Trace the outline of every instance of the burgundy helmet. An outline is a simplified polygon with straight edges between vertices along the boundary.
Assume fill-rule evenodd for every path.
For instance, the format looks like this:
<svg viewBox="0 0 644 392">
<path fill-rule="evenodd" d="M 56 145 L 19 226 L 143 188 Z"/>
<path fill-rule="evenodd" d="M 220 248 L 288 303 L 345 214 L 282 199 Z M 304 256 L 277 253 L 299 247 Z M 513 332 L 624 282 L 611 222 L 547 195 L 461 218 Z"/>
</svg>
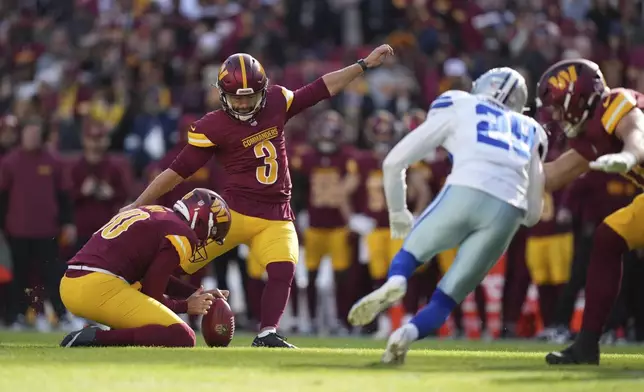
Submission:
<svg viewBox="0 0 644 392">
<path fill-rule="evenodd" d="M 230 56 L 225 60 L 220 69 L 216 86 L 219 91 L 222 105 L 225 112 L 232 117 L 238 120 L 246 122 L 251 121 L 264 106 L 266 99 L 266 91 L 268 84 L 268 79 L 262 65 L 255 58 L 248 54 L 244 53 L 238 53 Z"/>
<path fill-rule="evenodd" d="M 403 114 L 402 119 L 403 128 L 403 132 L 408 133 L 412 131 L 425 121 L 427 115 L 426 111 L 418 108 L 414 108 Z"/>
<path fill-rule="evenodd" d="M 323 153 L 328 154 L 336 152 L 343 142 L 343 132 L 345 124 L 342 115 L 338 112 L 334 110 L 326 110 L 315 117 L 311 127 L 313 131 L 315 144 L 318 150 Z"/>
<path fill-rule="evenodd" d="M 230 211 L 224 199 L 214 191 L 203 188 L 196 188 L 174 204 L 173 209 L 185 219 L 188 224 L 195 232 L 199 241 L 195 254 L 207 259 L 205 252 L 201 253 L 205 244 L 214 240 L 217 244 L 222 245 L 231 225 L 231 216 Z"/>
<path fill-rule="evenodd" d="M 380 153 L 385 154 L 393 147 L 398 140 L 399 132 L 397 125 L 397 121 L 394 115 L 390 112 L 386 110 L 378 110 L 366 120 L 365 133 L 367 139 L 375 151 Z"/>
<path fill-rule="evenodd" d="M 548 111 L 554 121 L 557 121 L 568 137 L 576 137 L 584 122 L 589 116 L 592 110 L 599 101 L 604 93 L 608 90 L 605 80 L 597 64 L 585 59 L 574 59 L 561 61 L 553 65 L 545 71 L 538 82 L 536 104 L 538 110 Z"/>
</svg>

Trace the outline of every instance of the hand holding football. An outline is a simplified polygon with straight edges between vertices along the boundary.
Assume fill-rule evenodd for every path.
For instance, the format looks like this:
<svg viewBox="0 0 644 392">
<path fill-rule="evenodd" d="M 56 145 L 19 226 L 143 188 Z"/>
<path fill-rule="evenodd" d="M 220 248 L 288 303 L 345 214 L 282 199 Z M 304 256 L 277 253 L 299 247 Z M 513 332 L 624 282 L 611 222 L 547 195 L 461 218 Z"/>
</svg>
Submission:
<svg viewBox="0 0 644 392">
<path fill-rule="evenodd" d="M 202 317 L 201 328 L 204 339 L 207 345 L 211 347 L 225 347 L 229 345 L 233 338 L 235 327 L 234 315 L 227 301 L 221 298 L 215 298 L 208 312 Z"/>
</svg>

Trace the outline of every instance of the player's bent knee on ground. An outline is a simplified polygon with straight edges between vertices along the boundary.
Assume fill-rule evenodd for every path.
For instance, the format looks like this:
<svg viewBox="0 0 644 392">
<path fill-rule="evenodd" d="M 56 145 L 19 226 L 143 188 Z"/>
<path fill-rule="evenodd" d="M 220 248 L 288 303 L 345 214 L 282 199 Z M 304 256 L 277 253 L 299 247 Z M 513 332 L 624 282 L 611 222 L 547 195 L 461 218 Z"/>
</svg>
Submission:
<svg viewBox="0 0 644 392">
<path fill-rule="evenodd" d="M 165 328 L 167 332 L 167 341 L 169 343 L 164 345 L 170 347 L 195 347 L 196 343 L 196 336 L 194 330 L 185 323 L 180 323 L 178 324 L 174 324 Z"/>
</svg>

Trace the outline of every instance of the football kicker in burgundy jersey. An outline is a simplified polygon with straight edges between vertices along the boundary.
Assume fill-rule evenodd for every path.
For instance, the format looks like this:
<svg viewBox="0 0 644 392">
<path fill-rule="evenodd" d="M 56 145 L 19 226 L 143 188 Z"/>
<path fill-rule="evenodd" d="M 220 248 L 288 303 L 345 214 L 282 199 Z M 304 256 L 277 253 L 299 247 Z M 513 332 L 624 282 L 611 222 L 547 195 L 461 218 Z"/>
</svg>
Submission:
<svg viewBox="0 0 644 392">
<path fill-rule="evenodd" d="M 283 87 L 275 85 L 268 87 L 265 106 L 251 122 L 243 122 L 232 118 L 221 110 L 210 112 L 192 125 L 189 134 L 189 143 L 169 167 L 183 178 L 187 178 L 207 162 L 214 154 L 227 175 L 223 196 L 232 210 L 245 215 L 271 220 L 293 220 L 293 213 L 290 206 L 291 184 L 284 133 L 284 125 L 292 117 L 307 108 L 331 96 L 324 82 L 321 78 L 293 92 Z"/>
</svg>

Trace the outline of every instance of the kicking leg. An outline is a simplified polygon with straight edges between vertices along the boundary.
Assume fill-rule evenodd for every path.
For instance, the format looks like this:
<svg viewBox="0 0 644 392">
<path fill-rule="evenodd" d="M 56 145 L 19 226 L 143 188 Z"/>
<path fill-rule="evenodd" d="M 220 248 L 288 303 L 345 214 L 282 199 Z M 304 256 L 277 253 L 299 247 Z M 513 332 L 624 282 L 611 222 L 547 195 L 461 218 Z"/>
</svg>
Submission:
<svg viewBox="0 0 644 392">
<path fill-rule="evenodd" d="M 467 295 L 472 292 L 496 263 L 509 244 L 520 223 L 523 212 L 497 199 L 487 196 L 482 199 L 472 211 L 485 211 L 478 217 L 472 217 L 474 230 L 460 245 L 456 258 L 453 264 L 441 280 L 428 305 L 419 312 L 410 322 L 393 333 L 388 342 L 387 347 L 382 359 L 382 363 L 399 363 L 403 362 L 410 345 L 413 341 L 421 339 L 427 336 L 433 331 L 442 326 L 453 309 L 464 300 Z"/>
<path fill-rule="evenodd" d="M 416 269 L 423 261 L 432 259 L 439 251 L 455 247 L 465 236 L 468 231 L 466 217 L 457 212 L 463 207 L 459 205 L 459 194 L 452 192 L 451 187 L 447 186 L 437 197 L 421 216 L 418 222 L 406 239 L 401 250 L 396 254 L 389 268 L 388 279 L 382 286 L 357 302 L 350 310 L 348 319 L 351 324 L 356 326 L 369 324 L 377 315 L 405 295 L 407 287 L 407 281 Z"/>
<path fill-rule="evenodd" d="M 583 315 L 582 328 L 574 343 L 563 351 L 549 353 L 546 357 L 546 362 L 552 365 L 559 364 L 599 364 L 599 340 L 613 305 L 619 293 L 622 271 L 622 255 L 629 249 L 626 241 L 608 225 L 602 223 L 595 232 L 595 240 L 586 280 L 586 307 Z"/>
<path fill-rule="evenodd" d="M 277 327 L 287 305 L 291 288 L 295 273 L 295 264 L 298 258 L 299 248 L 296 231 L 293 223 L 289 221 L 262 221 L 267 226 L 250 241 L 251 255 L 256 256 L 259 263 L 265 266 L 268 278 L 261 299 L 260 332 L 254 340 L 251 346 L 258 347 L 270 347 L 297 348 L 287 342 L 285 338 L 277 334 Z"/>
</svg>

